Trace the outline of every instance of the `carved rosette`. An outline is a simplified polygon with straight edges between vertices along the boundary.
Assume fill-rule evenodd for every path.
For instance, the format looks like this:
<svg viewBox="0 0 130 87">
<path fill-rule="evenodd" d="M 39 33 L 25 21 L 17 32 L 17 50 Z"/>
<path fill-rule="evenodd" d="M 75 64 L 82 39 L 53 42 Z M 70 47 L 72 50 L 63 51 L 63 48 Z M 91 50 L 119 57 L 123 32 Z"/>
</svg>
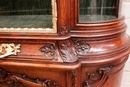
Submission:
<svg viewBox="0 0 130 87">
<path fill-rule="evenodd" d="M 60 85 L 55 81 L 48 79 L 41 80 L 39 79 L 34 80 L 29 78 L 25 75 L 15 74 L 13 74 L 2 69 L 0 69 L 0 86 L 7 87 L 60 87 Z"/>
<path fill-rule="evenodd" d="M 82 40 L 74 40 L 75 52 L 76 50 L 77 55 L 86 55 L 89 51 L 91 47 L 90 46 L 86 41 Z"/>
<path fill-rule="evenodd" d="M 55 60 L 58 60 L 57 57 L 55 44 L 45 44 L 44 46 L 39 49 L 40 53 L 45 57 L 47 58 L 51 58 Z"/>
<path fill-rule="evenodd" d="M 59 52 L 63 61 L 66 62 L 73 62 L 77 61 L 78 58 L 77 57 L 73 46 L 73 42 L 70 40 L 65 40 L 63 41 L 58 41 L 59 48 Z"/>
</svg>

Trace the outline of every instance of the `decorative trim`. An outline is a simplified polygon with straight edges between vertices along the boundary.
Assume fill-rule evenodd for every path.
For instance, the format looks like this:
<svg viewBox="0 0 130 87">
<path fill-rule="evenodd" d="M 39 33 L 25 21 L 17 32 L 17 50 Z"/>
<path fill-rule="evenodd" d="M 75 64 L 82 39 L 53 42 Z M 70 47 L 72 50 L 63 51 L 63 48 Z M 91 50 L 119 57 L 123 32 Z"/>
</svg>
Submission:
<svg viewBox="0 0 130 87">
<path fill-rule="evenodd" d="M 89 44 L 87 44 L 87 42 L 83 40 L 74 40 L 74 44 L 75 50 L 78 56 L 79 55 L 85 55 L 89 52 L 90 48 L 91 48 Z"/>
<path fill-rule="evenodd" d="M 73 47 L 73 44 L 71 40 L 65 40 L 63 41 L 58 41 L 59 49 L 60 54 L 63 61 L 66 62 L 73 62 L 77 61 L 78 57 L 77 57 Z"/>
<path fill-rule="evenodd" d="M 60 33 L 63 37 L 64 36 L 68 34 L 68 30 L 66 24 L 64 24 L 61 26 Z"/>
<path fill-rule="evenodd" d="M 45 57 L 47 58 L 51 58 L 55 60 L 58 60 L 57 57 L 55 44 L 45 44 L 44 46 L 39 49 L 40 53 Z"/>
<path fill-rule="evenodd" d="M 0 55 L 0 58 L 4 58 L 11 55 L 17 55 L 18 51 L 19 52 L 21 51 L 19 50 L 21 45 L 20 44 L 16 45 L 14 43 L 10 44 L 7 44 L 3 43 L 2 45 L 1 43 L 0 49 L 0 53 L 3 55 Z M 5 50 L 6 52 L 7 53 L 4 52 Z"/>
<path fill-rule="evenodd" d="M 55 30 L 51 28 L 0 28 L 0 32 L 40 32 L 45 33 L 49 32 L 52 33 L 56 33 L 56 30 L 55 32 L 56 28 Z"/>
<path fill-rule="evenodd" d="M 56 32 L 57 30 L 57 4 L 56 0 L 51 0 L 52 8 L 52 18 L 53 28 Z"/>
<path fill-rule="evenodd" d="M 2 69 L 0 69 L 0 77 L 1 81 L 0 79 L 0 85 L 4 86 L 5 87 L 5 86 L 14 87 L 60 87 L 60 85 L 55 81 L 48 79 L 41 80 L 39 79 L 33 80 L 29 78 L 25 75 L 15 74 L 13 74 Z"/>
</svg>

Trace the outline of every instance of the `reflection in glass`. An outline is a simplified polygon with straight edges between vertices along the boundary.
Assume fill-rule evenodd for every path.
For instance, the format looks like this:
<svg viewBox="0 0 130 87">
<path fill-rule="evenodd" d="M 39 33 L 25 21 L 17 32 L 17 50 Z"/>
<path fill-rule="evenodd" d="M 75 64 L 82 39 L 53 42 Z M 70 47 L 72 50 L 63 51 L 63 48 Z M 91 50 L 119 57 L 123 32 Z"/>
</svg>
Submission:
<svg viewBox="0 0 130 87">
<path fill-rule="evenodd" d="M 24 29 L 31 28 L 35 29 L 33 28 L 46 29 L 52 29 L 54 25 L 53 24 L 53 18 L 51 18 L 55 15 L 52 14 L 53 9 L 52 9 L 54 6 L 54 2 L 57 0 L 0 0 L 0 28 L 15 28 L 19 29 L 18 28 L 22 29 L 22 28 Z"/>
<path fill-rule="evenodd" d="M 118 10 L 118 0 L 79 0 L 80 4 L 80 11 L 79 22 L 87 22 L 98 21 L 102 21 L 116 19 L 118 16 L 118 12 L 117 14 Z"/>
</svg>

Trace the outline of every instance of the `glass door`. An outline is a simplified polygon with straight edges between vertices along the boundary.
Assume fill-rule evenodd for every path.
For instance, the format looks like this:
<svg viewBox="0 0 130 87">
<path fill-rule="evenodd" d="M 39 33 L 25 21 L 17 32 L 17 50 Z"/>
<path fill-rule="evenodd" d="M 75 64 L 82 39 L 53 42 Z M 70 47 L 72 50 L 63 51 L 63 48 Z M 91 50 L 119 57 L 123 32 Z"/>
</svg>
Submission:
<svg viewBox="0 0 130 87">
<path fill-rule="evenodd" d="M 90 22 L 99 21 L 103 21 L 110 20 L 118 18 L 118 11 L 119 5 L 118 7 L 119 1 L 120 0 L 79 0 L 79 9 L 80 7 L 79 16 L 79 22 Z"/>
<path fill-rule="evenodd" d="M 57 7 L 56 0 L 0 0 L 0 31 L 4 31 L 9 32 L 7 31 L 18 32 L 49 32 L 56 33 L 57 25 Z"/>
</svg>

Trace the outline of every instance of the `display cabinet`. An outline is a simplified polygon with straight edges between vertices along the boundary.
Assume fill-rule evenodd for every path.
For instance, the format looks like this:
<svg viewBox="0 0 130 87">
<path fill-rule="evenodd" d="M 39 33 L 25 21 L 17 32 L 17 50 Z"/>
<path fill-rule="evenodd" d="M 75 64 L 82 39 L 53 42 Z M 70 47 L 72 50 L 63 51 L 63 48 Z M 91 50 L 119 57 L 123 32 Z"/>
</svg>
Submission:
<svg viewBox="0 0 130 87">
<path fill-rule="evenodd" d="M 120 0 L 0 0 L 0 87 L 120 87 L 123 70 L 123 68 L 130 52 L 130 41 L 129 37 L 125 32 L 127 27 L 124 21 L 124 16 L 122 16 L 119 10 L 120 4 L 119 6 Z"/>
</svg>

